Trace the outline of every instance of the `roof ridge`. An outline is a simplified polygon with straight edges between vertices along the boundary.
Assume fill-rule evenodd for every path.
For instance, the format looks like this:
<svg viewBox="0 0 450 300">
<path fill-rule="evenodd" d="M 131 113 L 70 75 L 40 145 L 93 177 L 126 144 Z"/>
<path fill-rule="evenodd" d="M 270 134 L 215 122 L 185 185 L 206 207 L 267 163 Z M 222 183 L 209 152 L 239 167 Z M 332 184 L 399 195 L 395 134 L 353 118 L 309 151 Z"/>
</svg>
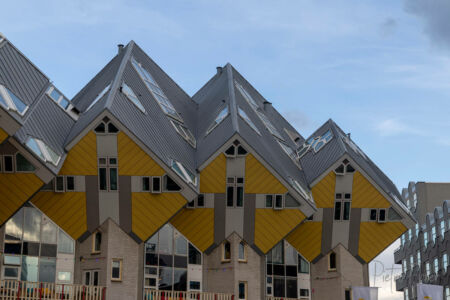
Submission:
<svg viewBox="0 0 450 300">
<path fill-rule="evenodd" d="M 332 119 L 331 117 L 327 122 L 330 124 L 330 128 L 334 131 L 335 131 L 336 138 L 338 138 L 338 142 L 339 144 L 345 152 L 348 152 L 348 150 L 345 144 L 342 139 L 338 135 L 338 130 L 341 130 L 343 133 L 343 131 Z"/>
<path fill-rule="evenodd" d="M 123 75 L 123 73 L 131 55 L 131 52 L 135 44 L 133 40 L 131 40 L 124 51 L 126 51 L 123 56 L 120 64 L 116 74 L 112 82 L 110 90 L 104 106 L 106 108 L 110 108 L 117 92 L 118 88 L 119 85 Z"/>
<path fill-rule="evenodd" d="M 239 133 L 239 127 L 237 117 L 237 106 L 236 102 L 234 86 L 233 73 L 232 67 L 230 63 L 226 63 L 227 74 L 228 86 L 230 101 L 230 113 L 232 120 L 233 130 Z"/>
</svg>

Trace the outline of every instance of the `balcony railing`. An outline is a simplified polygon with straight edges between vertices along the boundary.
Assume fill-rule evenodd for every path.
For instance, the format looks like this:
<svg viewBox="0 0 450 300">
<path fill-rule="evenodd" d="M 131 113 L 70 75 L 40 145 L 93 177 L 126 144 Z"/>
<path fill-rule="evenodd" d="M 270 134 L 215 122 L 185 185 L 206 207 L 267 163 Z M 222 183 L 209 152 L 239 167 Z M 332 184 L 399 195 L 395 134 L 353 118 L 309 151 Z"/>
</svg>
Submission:
<svg viewBox="0 0 450 300">
<path fill-rule="evenodd" d="M 311 298 L 307 296 L 301 296 L 298 298 L 290 298 L 280 297 L 266 296 L 266 300 L 308 300 Z"/>
<path fill-rule="evenodd" d="M 106 287 L 96 286 L 88 286 L 68 284 L 43 283 L 37 282 L 30 282 L 11 280 L 0 280 L 0 300 L 62 300 L 60 299 L 69 300 L 106 300 Z"/>
<path fill-rule="evenodd" d="M 234 300 L 235 298 L 233 294 L 214 293 L 202 292 L 193 292 L 169 291 L 165 291 L 145 289 L 144 294 L 144 300 L 191 300 L 189 299 L 198 300 Z"/>
</svg>

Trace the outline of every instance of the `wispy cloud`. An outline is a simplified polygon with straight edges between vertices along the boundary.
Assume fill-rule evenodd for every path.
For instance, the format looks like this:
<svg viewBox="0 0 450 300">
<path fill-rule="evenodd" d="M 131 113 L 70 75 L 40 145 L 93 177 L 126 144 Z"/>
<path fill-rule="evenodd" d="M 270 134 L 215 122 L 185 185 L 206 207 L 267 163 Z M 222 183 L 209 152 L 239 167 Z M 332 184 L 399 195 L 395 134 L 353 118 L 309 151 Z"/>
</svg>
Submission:
<svg viewBox="0 0 450 300">
<path fill-rule="evenodd" d="M 379 135 L 383 136 L 383 137 L 403 135 L 426 135 L 426 132 L 409 125 L 397 119 L 391 119 L 385 119 L 380 121 L 379 123 L 375 124 L 375 129 Z"/>
</svg>

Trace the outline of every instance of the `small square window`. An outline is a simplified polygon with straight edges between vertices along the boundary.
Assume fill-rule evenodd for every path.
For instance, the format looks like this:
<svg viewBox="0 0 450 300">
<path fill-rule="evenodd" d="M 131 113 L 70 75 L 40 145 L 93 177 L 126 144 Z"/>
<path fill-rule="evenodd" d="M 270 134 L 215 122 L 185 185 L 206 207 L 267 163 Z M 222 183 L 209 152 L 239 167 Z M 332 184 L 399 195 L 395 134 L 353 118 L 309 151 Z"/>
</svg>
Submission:
<svg viewBox="0 0 450 300">
<path fill-rule="evenodd" d="M 340 193 L 336 193 L 335 198 L 338 199 L 342 199 L 342 194 Z"/>
<path fill-rule="evenodd" d="M 283 195 L 275 195 L 275 208 L 278 209 L 282 209 L 283 207 Z"/>
<path fill-rule="evenodd" d="M 112 165 L 117 165 L 117 158 L 109 158 L 109 164 Z"/>
<path fill-rule="evenodd" d="M 191 201 L 187 204 L 187 207 L 192 208 L 196 207 L 195 206 L 195 201 L 193 200 Z"/>
<path fill-rule="evenodd" d="M 227 183 L 229 183 L 233 184 L 235 182 L 235 178 L 233 177 L 228 177 L 227 179 Z"/>
<path fill-rule="evenodd" d="M 351 194 L 349 193 L 345 193 L 345 199 L 351 199 Z"/>
<path fill-rule="evenodd" d="M 381 222 L 385 222 L 386 220 L 386 209 L 379 209 L 378 221 Z"/>
<path fill-rule="evenodd" d="M 106 162 L 106 158 L 99 158 L 98 161 L 99 165 L 106 165 L 107 161 Z"/>
<path fill-rule="evenodd" d="M 239 184 L 243 184 L 244 182 L 244 178 L 240 177 L 237 178 L 237 183 Z"/>
</svg>

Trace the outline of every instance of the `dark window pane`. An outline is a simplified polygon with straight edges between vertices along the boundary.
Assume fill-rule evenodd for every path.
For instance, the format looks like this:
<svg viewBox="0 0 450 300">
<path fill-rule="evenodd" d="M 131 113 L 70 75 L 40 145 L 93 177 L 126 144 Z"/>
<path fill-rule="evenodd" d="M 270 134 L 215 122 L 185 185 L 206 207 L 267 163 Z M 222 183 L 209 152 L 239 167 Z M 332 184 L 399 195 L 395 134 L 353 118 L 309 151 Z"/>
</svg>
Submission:
<svg viewBox="0 0 450 300">
<path fill-rule="evenodd" d="M 232 156 L 235 154 L 235 148 L 234 146 L 230 146 L 225 152 L 227 155 Z"/>
<path fill-rule="evenodd" d="M 197 206 L 200 207 L 204 207 L 204 195 L 202 194 L 200 194 L 197 199 Z"/>
<path fill-rule="evenodd" d="M 295 277 L 297 277 L 297 266 L 292 266 L 288 265 L 290 266 L 286 266 L 286 276 Z"/>
<path fill-rule="evenodd" d="M 105 125 L 104 123 L 100 123 L 95 129 L 95 132 L 100 133 L 104 133 L 105 131 Z"/>
<path fill-rule="evenodd" d="M 4 171 L 7 172 L 13 172 L 13 157 L 11 156 L 4 156 Z"/>
<path fill-rule="evenodd" d="M 24 255 L 35 256 L 39 256 L 39 243 L 25 242 L 23 244 L 23 250 L 22 254 Z"/>
<path fill-rule="evenodd" d="M 273 274 L 274 272 L 274 275 L 284 276 L 285 274 L 285 267 L 284 265 L 280 265 L 274 264 L 273 269 L 274 269 Z"/>
<path fill-rule="evenodd" d="M 35 169 L 35 167 L 21 154 L 19 152 L 16 156 L 16 170 L 20 172 L 25 172 L 34 171 Z"/>
<path fill-rule="evenodd" d="M 272 293 L 272 287 L 267 287 L 267 295 L 271 295 Z"/>
<path fill-rule="evenodd" d="M 75 185 L 74 178 L 73 176 L 67 176 L 66 179 L 67 183 L 66 181 L 67 190 L 73 191 L 75 189 Z"/>
<path fill-rule="evenodd" d="M 145 284 L 146 286 L 155 287 L 156 285 L 156 278 L 145 278 Z"/>
<path fill-rule="evenodd" d="M 117 133 L 119 131 L 117 127 L 111 123 L 108 123 L 108 132 L 111 133 Z"/>
<path fill-rule="evenodd" d="M 99 180 L 100 190 L 107 190 L 107 183 L 106 168 L 99 168 Z"/>
<path fill-rule="evenodd" d="M 309 296 L 309 289 L 300 289 L 300 296 L 303 297 L 303 296 L 305 297 Z"/>
<path fill-rule="evenodd" d="M 268 275 L 273 275 L 273 265 L 271 264 L 267 264 L 266 268 L 267 274 Z"/>
<path fill-rule="evenodd" d="M 89 285 L 91 284 L 90 281 L 90 272 L 86 272 L 85 274 L 84 283 L 85 285 Z"/>
<path fill-rule="evenodd" d="M 348 164 L 346 169 L 347 173 L 353 173 L 355 170 L 350 164 Z"/>
<path fill-rule="evenodd" d="M 165 176 L 165 189 L 168 191 L 178 191 L 182 189 L 169 177 L 169 176 Z"/>
<path fill-rule="evenodd" d="M 146 265 L 152 265 L 157 266 L 158 264 L 158 258 L 156 254 L 147 253 L 146 256 Z"/>
<path fill-rule="evenodd" d="M 274 278 L 274 296 L 277 297 L 285 297 L 285 279 L 283 278 Z"/>
<path fill-rule="evenodd" d="M 238 177 L 237 180 L 238 185 L 239 184 L 243 184 L 244 182 L 244 178 L 242 177 Z"/>
<path fill-rule="evenodd" d="M 174 256 L 174 267 L 177 268 L 187 268 L 187 257 L 185 256 Z"/>
<path fill-rule="evenodd" d="M 5 243 L 4 246 L 4 253 L 7 254 L 21 254 L 21 244 L 19 243 Z"/>
<path fill-rule="evenodd" d="M 238 146 L 238 152 L 237 150 L 238 154 L 239 155 L 243 155 L 247 154 L 247 152 L 242 146 Z"/>
<path fill-rule="evenodd" d="M 335 198 L 338 199 L 342 199 L 342 194 L 340 193 L 336 193 Z"/>
<path fill-rule="evenodd" d="M 38 257 L 23 256 L 22 258 L 22 262 L 21 279 L 23 281 L 33 282 L 37 282 L 38 280 Z"/>
<path fill-rule="evenodd" d="M 200 282 L 198 281 L 190 281 L 190 289 L 193 290 L 200 290 Z"/>
<path fill-rule="evenodd" d="M 40 258 L 39 261 L 39 281 L 42 282 L 55 282 L 56 268 L 56 259 L 52 258 Z"/>
<path fill-rule="evenodd" d="M 101 250 L 102 234 L 100 232 L 96 232 L 94 235 L 94 251 L 96 252 L 100 252 Z"/>
<path fill-rule="evenodd" d="M 377 210 L 375 209 L 371 209 L 370 212 L 370 220 L 375 221 L 377 220 Z"/>
<path fill-rule="evenodd" d="M 159 269 L 159 290 L 172 290 L 173 281 L 172 278 L 172 274 L 173 268 L 161 267 Z"/>
<path fill-rule="evenodd" d="M 201 264 L 201 254 L 193 245 L 189 244 L 189 264 Z"/>
<path fill-rule="evenodd" d="M 93 284 L 94 286 L 98 286 L 99 278 L 99 273 L 98 271 L 94 271 L 93 274 Z"/>
<path fill-rule="evenodd" d="M 299 273 L 309 273 L 309 263 L 299 255 L 298 256 L 299 261 L 299 265 L 298 269 Z"/>
<path fill-rule="evenodd" d="M 273 196 L 271 195 L 266 195 L 266 202 L 265 206 L 269 208 L 273 207 Z"/>
<path fill-rule="evenodd" d="M 349 220 L 350 218 L 350 202 L 344 202 L 344 207 L 343 220 Z"/>
<path fill-rule="evenodd" d="M 230 186 L 228 186 L 227 189 L 227 206 L 229 207 L 233 207 L 234 205 L 234 187 Z"/>
<path fill-rule="evenodd" d="M 341 210 L 341 202 L 335 202 L 334 219 L 335 220 L 340 220 Z"/>
<path fill-rule="evenodd" d="M 351 199 L 351 194 L 349 193 L 345 193 L 345 199 Z"/>
<path fill-rule="evenodd" d="M 142 177 L 142 190 L 145 191 L 150 191 L 150 181 L 149 177 Z"/>
<path fill-rule="evenodd" d="M 64 191 L 64 177 L 62 176 L 57 176 L 56 179 L 55 183 L 55 187 L 56 191 Z"/>
<path fill-rule="evenodd" d="M 117 181 L 118 183 L 117 174 L 117 168 L 110 168 L 110 190 L 117 190 Z"/>
<path fill-rule="evenodd" d="M 190 207 L 195 207 L 195 201 L 193 200 L 190 202 L 188 202 L 187 206 Z"/>
<path fill-rule="evenodd" d="M 246 299 L 246 292 L 245 283 L 241 283 L 243 282 L 239 283 L 239 290 L 238 299 Z"/>
<path fill-rule="evenodd" d="M 386 219 L 386 210 L 382 209 L 380 209 L 379 212 L 379 220 L 381 221 L 385 221 Z"/>
<path fill-rule="evenodd" d="M 165 255 L 161 254 L 159 257 L 159 265 L 161 266 L 165 266 L 172 267 L 173 265 L 173 256 L 171 255 Z"/>
<path fill-rule="evenodd" d="M 41 244 L 41 256 L 50 257 L 56 257 L 57 251 L 57 245 L 49 244 Z"/>
<path fill-rule="evenodd" d="M 152 191 L 155 192 L 161 192 L 161 178 L 159 177 L 152 177 Z"/>
<path fill-rule="evenodd" d="M 335 169 L 335 172 L 338 174 L 343 174 L 344 172 L 344 165 L 341 165 Z"/>
<path fill-rule="evenodd" d="M 278 208 L 282 208 L 283 206 L 283 199 L 282 195 L 275 195 L 275 207 Z"/>
<path fill-rule="evenodd" d="M 19 275 L 18 272 L 19 269 L 16 267 L 5 267 L 4 270 L 4 276 L 7 277 L 11 278 L 15 278 L 17 279 Z"/>
<path fill-rule="evenodd" d="M 346 290 L 345 293 L 345 300 L 351 300 L 351 294 L 350 290 Z"/>
<path fill-rule="evenodd" d="M 121 275 L 120 268 L 120 261 L 113 261 L 112 264 L 112 275 L 111 275 L 113 279 L 120 279 Z"/>
<path fill-rule="evenodd" d="M 286 297 L 289 298 L 297 298 L 297 279 L 286 279 Z"/>
<path fill-rule="evenodd" d="M 229 242 L 225 242 L 223 248 L 224 246 L 224 254 L 223 252 L 224 257 L 222 258 L 229 260 L 227 259 L 231 259 L 231 244 Z"/>
<path fill-rule="evenodd" d="M 177 291 L 186 291 L 187 289 L 187 270 L 185 269 L 174 269 L 174 284 L 173 282 L 174 290 Z"/>
<path fill-rule="evenodd" d="M 334 253 L 330 253 L 329 258 L 329 269 L 336 269 L 336 254 Z"/>
<path fill-rule="evenodd" d="M 244 190 L 243 187 L 238 186 L 237 189 L 237 199 L 236 206 L 239 207 L 243 207 Z"/>
</svg>

